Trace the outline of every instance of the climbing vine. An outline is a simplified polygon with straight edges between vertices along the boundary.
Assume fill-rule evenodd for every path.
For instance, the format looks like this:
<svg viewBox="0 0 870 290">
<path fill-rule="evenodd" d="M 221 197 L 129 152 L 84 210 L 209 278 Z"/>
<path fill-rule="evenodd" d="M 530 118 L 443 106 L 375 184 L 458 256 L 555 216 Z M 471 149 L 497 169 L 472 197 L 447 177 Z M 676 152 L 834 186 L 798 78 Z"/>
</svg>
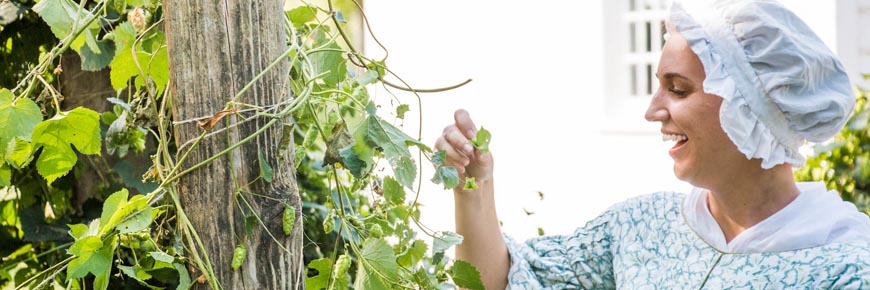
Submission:
<svg viewBox="0 0 870 290">
<path fill-rule="evenodd" d="M 274 166 L 295 166 L 303 205 L 301 216 L 286 203 L 280 220 L 267 220 L 253 212 L 249 199 L 259 197 L 241 185 L 255 180 L 234 180 L 236 205 L 245 215 L 246 234 L 269 223 L 281 223 L 282 230 L 268 235 L 289 235 L 297 218 L 302 220 L 305 235 L 304 262 L 308 270 L 305 289 L 441 289 L 448 286 L 483 290 L 478 271 L 466 261 L 451 261 L 444 253 L 463 239 L 450 231 L 434 231 L 419 222 L 420 171 L 426 159 L 437 169 L 432 181 L 452 189 L 460 184 L 456 169 L 444 165 L 444 153 L 433 150 L 401 129 L 402 120 L 407 117 L 411 107 L 395 97 L 394 105 L 377 104 L 367 93 L 373 84 L 416 93 L 448 90 L 462 85 L 438 89 L 416 89 L 403 82 L 392 84 L 385 76 L 399 77 L 386 66 L 386 59 L 371 59 L 354 48 L 345 31 L 345 17 L 329 0 L 327 8 L 307 4 L 285 11 L 288 50 L 265 69 L 270 70 L 277 62 L 289 60 L 292 68 L 287 76 L 294 97 L 269 106 L 256 106 L 237 99 L 257 81 L 262 73 L 241 89 L 218 113 L 193 120 L 172 120 L 170 110 L 172 100 L 162 2 L 155 0 L 117 0 L 89 1 L 56 0 L 22 1 L 0 3 L 0 11 L 14 11 L 3 19 L 0 35 L 9 40 L 0 52 L 4 58 L 16 58 L 19 69 L 12 73 L 18 80 L 0 87 L 0 243 L 0 285 L 17 288 L 118 289 L 188 289 L 195 283 L 207 283 L 214 289 L 221 289 L 208 256 L 179 199 L 175 181 L 261 134 L 268 127 L 280 125 L 284 134 L 277 150 L 295 152 L 293 164 L 268 164 L 260 153 L 258 181 L 272 182 Z M 63 108 L 65 98 L 57 77 L 67 68 L 61 60 L 66 53 L 79 56 L 81 71 L 109 71 L 108 78 L 115 96 L 106 99 L 111 109 L 100 112 L 85 107 Z M 225 130 L 256 118 L 269 119 L 257 131 L 203 162 L 184 169 L 180 166 L 201 140 L 218 136 Z M 88 170 L 111 167 L 100 179 L 95 196 L 75 204 L 75 181 Z M 52 44 L 29 44 L 18 34 L 6 37 L 22 22 L 37 23 L 53 36 Z M 184 144 L 175 144 L 171 126 L 195 121 L 202 130 L 202 136 Z M 239 269 L 251 250 L 239 242 L 229 268 Z M 488 150 L 489 132 L 482 129 L 473 144 L 480 151 Z M 21 50 L 38 47 L 38 58 L 26 58 Z M 148 156 L 144 164 L 130 166 L 134 156 Z M 463 186 L 476 187 L 472 178 Z M 134 167 L 148 168 L 136 173 Z M 108 167 L 110 158 L 118 162 Z"/>
</svg>

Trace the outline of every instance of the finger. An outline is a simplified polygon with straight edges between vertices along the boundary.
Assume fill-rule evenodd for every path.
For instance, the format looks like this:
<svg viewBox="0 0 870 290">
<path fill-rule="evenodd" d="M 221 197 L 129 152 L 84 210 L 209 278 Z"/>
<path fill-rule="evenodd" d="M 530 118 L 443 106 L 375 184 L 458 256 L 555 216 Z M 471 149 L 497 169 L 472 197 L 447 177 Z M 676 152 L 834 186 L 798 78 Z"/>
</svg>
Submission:
<svg viewBox="0 0 870 290">
<path fill-rule="evenodd" d="M 443 136 L 436 141 L 436 150 L 445 150 L 446 156 L 445 165 L 450 165 L 456 167 L 462 167 L 466 166 L 470 163 L 470 159 L 466 155 L 462 153 L 457 151 Z"/>
<path fill-rule="evenodd" d="M 462 109 L 458 109 L 454 114 L 455 123 L 458 128 L 463 135 L 470 139 L 476 135 L 476 127 L 469 114 L 466 110 Z"/>
<path fill-rule="evenodd" d="M 468 139 L 460 133 L 458 129 L 454 129 L 447 132 L 447 134 L 443 136 L 450 144 L 454 148 L 460 151 L 466 156 L 473 156 L 473 147 L 470 143 Z"/>
</svg>

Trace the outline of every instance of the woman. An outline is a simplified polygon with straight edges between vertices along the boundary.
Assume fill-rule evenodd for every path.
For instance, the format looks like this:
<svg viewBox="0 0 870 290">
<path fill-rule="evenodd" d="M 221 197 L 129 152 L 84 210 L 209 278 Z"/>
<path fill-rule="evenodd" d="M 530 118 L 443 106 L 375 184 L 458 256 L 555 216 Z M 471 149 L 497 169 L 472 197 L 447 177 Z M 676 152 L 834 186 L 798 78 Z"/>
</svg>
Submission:
<svg viewBox="0 0 870 290">
<path fill-rule="evenodd" d="M 477 266 L 487 289 L 577 289 L 725 289 L 870 289 L 870 219 L 820 183 L 795 183 L 791 169 L 805 163 L 797 148 L 805 141 L 821 142 L 831 137 L 842 128 L 854 104 L 854 96 L 844 69 L 834 55 L 800 19 L 774 0 L 691 1 L 697 7 L 674 3 L 669 19 L 668 36 L 656 74 L 661 82 L 645 116 L 649 121 L 661 123 L 663 139 L 677 142 L 669 152 L 674 161 L 674 175 L 696 187 L 691 194 L 659 193 L 632 199 L 616 205 L 571 235 L 542 237 L 521 244 L 501 234 L 494 206 L 493 156 L 474 150 L 467 140 L 475 135 L 475 126 L 466 111 L 456 111 L 455 123 L 446 128 L 434 147 L 447 152 L 448 164 L 456 167 L 462 176 L 476 178 L 478 190 L 454 189 L 456 230 L 465 237 L 455 255 Z"/>
</svg>

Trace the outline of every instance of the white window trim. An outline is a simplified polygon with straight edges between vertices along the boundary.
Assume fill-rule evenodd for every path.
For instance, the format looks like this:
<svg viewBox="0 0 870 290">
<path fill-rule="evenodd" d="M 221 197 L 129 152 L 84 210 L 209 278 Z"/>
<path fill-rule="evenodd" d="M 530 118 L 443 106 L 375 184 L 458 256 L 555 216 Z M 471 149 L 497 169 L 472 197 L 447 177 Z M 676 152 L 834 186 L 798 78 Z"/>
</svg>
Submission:
<svg viewBox="0 0 870 290">
<path fill-rule="evenodd" d="M 870 89 L 870 81 L 864 79 L 863 74 L 870 74 L 870 29 L 870 0 L 836 0 L 837 53 L 847 70 L 850 80 L 855 84 L 861 86 L 866 89 Z"/>
<path fill-rule="evenodd" d="M 604 2 L 605 16 L 604 24 L 605 32 L 605 119 L 606 123 L 603 127 L 603 134 L 657 133 L 659 125 L 648 122 L 643 118 L 652 94 L 658 89 L 658 82 L 654 76 L 664 40 L 654 36 L 663 34 L 661 22 L 667 15 L 667 4 L 668 0 L 608 0 Z M 638 6 L 648 5 L 658 8 L 654 10 L 640 10 L 630 11 L 629 5 L 632 1 Z M 646 48 L 646 21 L 650 21 L 650 52 Z M 630 39 L 630 25 L 634 25 L 634 40 Z M 633 42 L 637 51 L 630 51 Z M 631 64 L 637 65 L 632 73 Z M 647 76 L 647 65 L 649 65 L 649 76 Z"/>
</svg>

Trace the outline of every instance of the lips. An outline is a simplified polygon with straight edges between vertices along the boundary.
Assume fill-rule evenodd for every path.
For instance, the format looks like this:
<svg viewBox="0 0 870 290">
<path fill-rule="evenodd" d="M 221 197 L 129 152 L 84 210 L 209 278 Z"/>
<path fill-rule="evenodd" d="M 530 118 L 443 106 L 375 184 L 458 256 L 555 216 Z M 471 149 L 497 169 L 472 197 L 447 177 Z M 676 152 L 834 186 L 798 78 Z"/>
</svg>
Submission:
<svg viewBox="0 0 870 290">
<path fill-rule="evenodd" d="M 678 153 L 681 148 L 683 148 L 688 141 L 688 136 L 681 134 L 669 133 L 663 132 L 662 141 L 676 141 L 676 143 L 669 151 L 669 155 L 674 158 Z"/>
</svg>

